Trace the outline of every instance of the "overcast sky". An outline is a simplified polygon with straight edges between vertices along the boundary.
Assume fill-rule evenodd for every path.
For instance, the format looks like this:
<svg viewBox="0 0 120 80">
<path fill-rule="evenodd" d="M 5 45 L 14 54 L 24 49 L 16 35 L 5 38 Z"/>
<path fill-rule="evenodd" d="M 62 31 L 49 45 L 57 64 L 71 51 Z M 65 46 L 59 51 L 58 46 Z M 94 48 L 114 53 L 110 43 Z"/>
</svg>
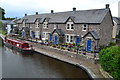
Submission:
<svg viewBox="0 0 120 80">
<path fill-rule="evenodd" d="M 71 11 L 73 7 L 76 7 L 77 10 L 83 10 L 94 9 L 98 9 L 105 8 L 105 4 L 110 4 L 110 8 L 112 13 L 112 15 L 117 17 L 118 15 L 118 3 L 120 0 L 0 0 L 0 7 L 4 8 L 6 13 L 5 16 L 8 17 L 19 17 L 19 18 L 24 16 L 25 13 L 30 14 L 28 15 L 35 14 L 35 12 L 42 13 L 50 13 L 51 10 L 54 10 L 54 12 L 60 12 L 67 11 Z"/>
</svg>

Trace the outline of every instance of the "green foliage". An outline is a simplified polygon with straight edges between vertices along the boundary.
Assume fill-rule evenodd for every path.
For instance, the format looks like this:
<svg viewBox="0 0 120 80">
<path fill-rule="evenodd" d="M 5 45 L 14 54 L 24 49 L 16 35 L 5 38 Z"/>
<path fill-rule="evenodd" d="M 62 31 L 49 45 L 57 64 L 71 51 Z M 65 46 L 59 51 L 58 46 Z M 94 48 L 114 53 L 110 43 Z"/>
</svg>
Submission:
<svg viewBox="0 0 120 80">
<path fill-rule="evenodd" d="M 120 38 L 120 30 L 118 34 L 116 37 L 116 38 Z"/>
<path fill-rule="evenodd" d="M 75 46 L 75 43 L 72 43 L 73 46 Z"/>
<path fill-rule="evenodd" d="M 2 22 L 0 20 L 0 29 L 2 26 Z"/>
<path fill-rule="evenodd" d="M 5 20 L 14 20 L 16 18 L 5 18 Z"/>
<path fill-rule="evenodd" d="M 80 44 L 76 45 L 79 47 L 80 47 Z"/>
<path fill-rule="evenodd" d="M 59 38 L 59 44 L 62 44 L 64 41 L 64 39 L 61 35 Z"/>
<path fill-rule="evenodd" d="M 6 35 L 6 32 L 2 30 L 0 30 L 0 34 L 1 33 L 4 35 Z"/>
<path fill-rule="evenodd" d="M 75 49 L 73 50 L 76 50 L 76 46 L 72 47 Z"/>
<path fill-rule="evenodd" d="M 111 46 L 115 46 L 117 44 L 114 42 L 110 42 L 108 46 L 111 47 Z"/>
<path fill-rule="evenodd" d="M 120 80 L 120 46 L 111 46 L 113 47 L 106 48 L 101 50 L 99 55 L 100 61 L 100 63 L 103 69 L 109 73 L 110 73 L 111 77 L 112 75 L 114 79 L 115 77 L 116 80 Z"/>
</svg>

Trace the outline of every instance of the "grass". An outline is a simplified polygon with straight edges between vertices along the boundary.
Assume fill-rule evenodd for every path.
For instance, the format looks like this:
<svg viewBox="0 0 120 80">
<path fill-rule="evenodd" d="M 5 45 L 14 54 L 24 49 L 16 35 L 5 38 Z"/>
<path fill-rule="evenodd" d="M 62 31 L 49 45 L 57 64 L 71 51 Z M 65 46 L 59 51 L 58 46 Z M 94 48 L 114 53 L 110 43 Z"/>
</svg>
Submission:
<svg viewBox="0 0 120 80">
<path fill-rule="evenodd" d="M 0 33 L 4 35 L 6 35 L 6 32 L 2 30 L 0 30 Z"/>
</svg>

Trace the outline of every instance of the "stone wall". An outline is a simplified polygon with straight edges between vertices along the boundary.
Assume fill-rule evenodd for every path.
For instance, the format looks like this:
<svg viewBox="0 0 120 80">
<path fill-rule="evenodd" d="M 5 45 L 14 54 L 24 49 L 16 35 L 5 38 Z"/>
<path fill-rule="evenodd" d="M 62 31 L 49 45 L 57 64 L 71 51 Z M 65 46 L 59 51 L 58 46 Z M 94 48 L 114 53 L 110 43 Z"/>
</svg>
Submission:
<svg viewBox="0 0 120 80">
<path fill-rule="evenodd" d="M 46 46 L 38 44 L 34 46 L 37 46 L 39 48 L 44 49 L 48 51 L 49 51 L 61 54 L 72 58 L 80 59 L 81 61 L 81 59 L 84 60 L 85 60 L 93 64 L 96 64 L 94 63 L 98 61 L 93 58 L 94 57 L 89 57 L 87 56 L 82 54 L 78 54 L 74 52 L 66 51 L 68 50 L 62 50 L 57 48 L 49 47 L 51 46 Z"/>
</svg>

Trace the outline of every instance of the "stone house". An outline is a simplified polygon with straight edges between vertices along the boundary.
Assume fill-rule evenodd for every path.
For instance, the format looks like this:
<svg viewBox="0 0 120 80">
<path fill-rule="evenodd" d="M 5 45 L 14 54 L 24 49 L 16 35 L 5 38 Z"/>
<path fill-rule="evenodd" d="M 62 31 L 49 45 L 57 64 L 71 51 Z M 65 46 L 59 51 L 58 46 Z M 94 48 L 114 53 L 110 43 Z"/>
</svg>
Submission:
<svg viewBox="0 0 120 80">
<path fill-rule="evenodd" d="M 1 29 L 2 30 L 6 32 L 7 32 L 6 28 L 8 23 L 12 20 L 0 20 L 2 22 Z"/>
<path fill-rule="evenodd" d="M 29 36 L 33 37 L 31 38 L 36 38 L 40 39 L 44 41 L 46 40 L 51 41 L 52 39 L 53 43 L 55 41 L 59 41 L 58 35 L 54 36 L 55 34 L 59 34 L 59 31 L 64 32 L 61 34 L 64 34 L 64 42 L 68 43 L 72 43 L 84 45 L 85 48 L 90 47 L 89 51 L 90 50 L 93 50 L 93 47 L 90 46 L 96 46 L 97 48 L 101 45 L 105 45 L 110 44 L 108 43 L 112 41 L 112 36 L 113 22 L 111 12 L 109 6 L 109 4 L 106 4 L 106 7 L 102 9 L 83 10 L 76 10 L 76 8 L 73 8 L 73 11 L 61 12 L 54 13 L 53 9 L 52 11 L 51 9 L 51 13 L 40 14 L 39 15 L 37 11 L 35 15 L 29 15 L 25 14 L 25 15 L 22 19 L 17 22 L 17 26 L 22 30 L 23 27 L 28 27 L 30 30 Z M 92 44 L 92 42 L 95 42 L 95 44 Z M 85 41 L 85 40 L 89 40 L 90 41 Z M 55 33 L 54 34 L 54 29 L 55 31 Z M 56 30 L 58 29 L 60 30 Z M 97 35 L 97 39 L 96 37 Z"/>
<path fill-rule="evenodd" d="M 116 34 L 117 36 L 120 30 L 120 18 L 118 17 L 113 17 L 114 26 L 113 27 L 113 31 L 112 38 L 116 38 Z"/>
<path fill-rule="evenodd" d="M 20 20 L 16 18 L 12 20 L 7 24 L 6 28 L 7 32 L 7 34 L 13 33 L 18 34 L 19 29 L 18 29 L 17 25 L 17 21 Z"/>
</svg>

